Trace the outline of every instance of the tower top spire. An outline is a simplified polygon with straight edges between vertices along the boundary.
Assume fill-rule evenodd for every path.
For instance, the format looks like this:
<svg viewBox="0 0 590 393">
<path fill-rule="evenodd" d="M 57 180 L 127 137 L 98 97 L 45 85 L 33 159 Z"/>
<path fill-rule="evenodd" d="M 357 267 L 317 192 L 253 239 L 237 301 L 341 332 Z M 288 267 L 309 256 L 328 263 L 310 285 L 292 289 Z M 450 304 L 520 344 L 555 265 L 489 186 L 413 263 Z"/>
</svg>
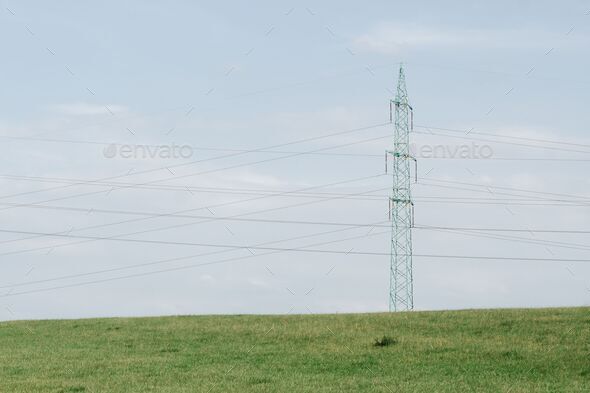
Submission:
<svg viewBox="0 0 590 393">
<path fill-rule="evenodd" d="M 408 104 L 408 100 L 406 84 L 405 73 L 403 63 L 400 63 L 397 88 L 395 100 L 397 102 L 400 104 Z"/>
</svg>

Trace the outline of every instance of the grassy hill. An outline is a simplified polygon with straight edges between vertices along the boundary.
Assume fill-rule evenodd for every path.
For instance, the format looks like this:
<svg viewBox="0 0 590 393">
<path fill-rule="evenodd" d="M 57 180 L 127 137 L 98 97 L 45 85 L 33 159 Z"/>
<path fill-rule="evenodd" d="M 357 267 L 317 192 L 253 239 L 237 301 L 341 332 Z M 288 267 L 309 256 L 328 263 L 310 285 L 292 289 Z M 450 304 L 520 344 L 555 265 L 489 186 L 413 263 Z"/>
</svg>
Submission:
<svg viewBox="0 0 590 393">
<path fill-rule="evenodd" d="M 0 392 L 171 392 L 495 392 L 590 392 L 590 308 L 570 309 L 510 310 L 305 316 L 205 316 L 9 322 L 0 324 Z"/>
</svg>

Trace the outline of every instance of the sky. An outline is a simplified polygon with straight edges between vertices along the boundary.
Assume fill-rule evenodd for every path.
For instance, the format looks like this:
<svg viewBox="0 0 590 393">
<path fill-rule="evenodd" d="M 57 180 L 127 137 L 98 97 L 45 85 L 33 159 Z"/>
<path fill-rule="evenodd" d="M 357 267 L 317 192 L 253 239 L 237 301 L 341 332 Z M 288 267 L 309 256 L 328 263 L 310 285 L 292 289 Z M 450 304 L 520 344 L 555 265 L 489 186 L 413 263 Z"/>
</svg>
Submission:
<svg viewBox="0 0 590 393">
<path fill-rule="evenodd" d="M 403 64 L 415 121 L 410 143 L 417 160 L 417 181 L 412 187 L 415 209 L 413 236 L 415 310 L 509 307 L 583 306 L 590 304 L 590 197 L 589 78 L 590 1 L 501 1 L 335 2 L 300 3 L 269 1 L 236 2 L 142 1 L 84 3 L 80 2 L 0 1 L 1 138 L 4 148 L 0 163 L 0 320 L 186 314 L 258 314 L 380 312 L 388 310 L 391 170 L 385 173 L 384 153 L 393 144 L 393 125 L 389 123 L 389 101 L 394 98 L 399 66 Z"/>
</svg>

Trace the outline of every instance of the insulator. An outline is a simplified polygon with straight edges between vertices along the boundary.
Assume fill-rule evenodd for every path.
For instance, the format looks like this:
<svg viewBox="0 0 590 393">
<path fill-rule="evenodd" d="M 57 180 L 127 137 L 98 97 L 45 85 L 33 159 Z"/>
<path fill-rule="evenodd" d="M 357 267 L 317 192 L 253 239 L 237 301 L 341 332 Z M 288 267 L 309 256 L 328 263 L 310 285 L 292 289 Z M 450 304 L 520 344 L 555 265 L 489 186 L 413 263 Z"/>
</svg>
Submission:
<svg viewBox="0 0 590 393">
<path fill-rule="evenodd" d="M 389 105 L 390 112 L 389 110 L 390 117 L 390 123 L 394 122 L 393 121 L 393 116 L 392 111 L 393 113 L 392 106 L 392 101 L 390 100 Z"/>
<path fill-rule="evenodd" d="M 388 212 L 389 219 L 391 222 L 391 212 L 392 208 L 391 199 L 390 197 L 388 201 L 389 201 Z"/>
</svg>

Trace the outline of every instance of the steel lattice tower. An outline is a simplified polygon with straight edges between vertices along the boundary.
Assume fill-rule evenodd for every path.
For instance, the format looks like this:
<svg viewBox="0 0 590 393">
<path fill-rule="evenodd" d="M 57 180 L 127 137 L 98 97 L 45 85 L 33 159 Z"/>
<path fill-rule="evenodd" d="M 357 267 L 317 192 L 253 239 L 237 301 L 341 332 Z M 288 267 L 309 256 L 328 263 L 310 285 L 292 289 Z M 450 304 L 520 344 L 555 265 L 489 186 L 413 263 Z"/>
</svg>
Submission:
<svg viewBox="0 0 590 393">
<path fill-rule="evenodd" d="M 413 309 L 413 282 L 412 259 L 412 244 L 411 229 L 413 225 L 413 203 L 411 197 L 411 162 L 416 160 L 410 155 L 409 136 L 413 121 L 412 108 L 409 103 L 407 93 L 404 68 L 400 66 L 396 97 L 390 104 L 390 118 L 393 107 L 395 112 L 394 133 L 394 151 L 387 151 L 387 155 L 391 156 L 393 161 L 393 182 L 392 195 L 390 199 L 390 216 L 392 225 L 391 246 L 389 311 L 407 311 Z"/>
</svg>

